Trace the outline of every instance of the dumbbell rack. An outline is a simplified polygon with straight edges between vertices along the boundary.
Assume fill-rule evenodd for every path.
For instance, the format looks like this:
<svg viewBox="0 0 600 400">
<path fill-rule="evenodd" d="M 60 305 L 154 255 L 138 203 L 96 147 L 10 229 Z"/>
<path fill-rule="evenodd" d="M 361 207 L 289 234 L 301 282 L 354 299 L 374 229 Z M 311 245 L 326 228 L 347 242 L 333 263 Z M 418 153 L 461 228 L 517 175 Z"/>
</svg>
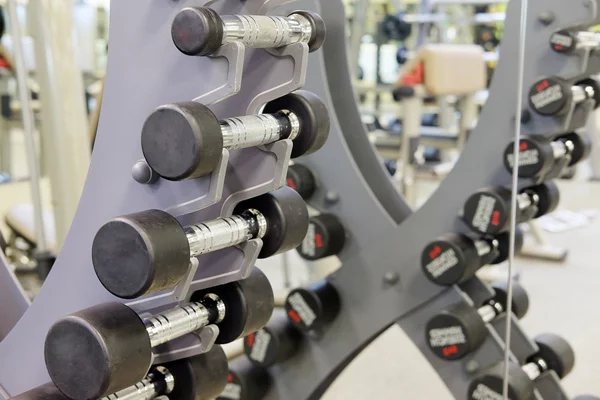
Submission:
<svg viewBox="0 0 600 400">
<path fill-rule="evenodd" d="M 338 61 L 346 59 L 342 1 L 307 1 L 296 4 L 303 8 L 320 12 L 328 27 L 328 38 L 323 48 L 310 62 L 306 89 L 314 92 L 328 102 L 339 118 L 332 128 L 328 142 L 321 152 L 301 159 L 320 179 L 320 187 L 310 201 L 312 207 L 335 214 L 344 222 L 348 235 L 345 248 L 339 256 L 343 266 L 328 279 L 340 293 L 342 308 L 340 314 L 318 340 L 309 340 L 295 357 L 271 370 L 274 386 L 267 399 L 287 398 L 294 399 L 318 398 L 357 354 L 390 325 L 397 323 L 420 349 L 456 398 L 465 399 L 470 381 L 480 372 L 503 361 L 505 316 L 496 319 L 489 325 L 490 334 L 483 345 L 469 356 L 459 361 L 444 361 L 434 356 L 425 343 L 425 324 L 433 315 L 453 303 L 479 304 L 492 296 L 491 289 L 477 278 L 459 286 L 444 290 L 429 283 L 419 268 L 421 250 L 433 238 L 448 232 L 468 232 L 457 215 L 470 193 L 487 186 L 510 186 L 511 177 L 502 164 L 502 151 L 514 136 L 516 86 L 520 0 L 512 0 L 508 8 L 502 58 L 496 70 L 488 101 L 457 165 L 438 190 L 421 209 L 409 216 L 408 207 L 390 191 L 383 168 L 376 165 L 362 125 L 354 120 L 357 110 L 346 65 Z M 587 28 L 599 22 L 598 2 L 533 1 L 529 2 L 524 80 L 524 98 L 533 83 L 543 75 L 558 75 L 572 83 L 599 72 L 597 56 L 586 54 L 582 57 L 558 55 L 550 49 L 549 38 L 553 32 L 565 27 Z M 542 117 L 533 113 L 528 122 L 522 125 L 522 135 L 536 134 L 551 138 L 583 126 L 592 107 L 588 101 L 560 117 Z M 513 316 L 511 350 L 513 358 L 521 364 L 538 350 L 522 329 Z M 537 399 L 567 399 L 555 372 L 546 372 L 535 381 Z M 555 17 L 548 26 L 538 18 L 549 13 Z M 333 205 L 326 194 L 336 192 L 341 200 Z M 520 179 L 519 189 L 533 185 L 534 180 Z M 364 185 L 364 194 L 356 189 L 358 181 Z"/>
<path fill-rule="evenodd" d="M 44 338 L 49 326 L 61 316 L 100 303 L 117 300 L 99 284 L 90 262 L 91 241 L 100 226 L 115 216 L 152 208 L 167 210 L 184 223 L 230 215 L 238 202 L 283 186 L 292 144 L 287 139 L 268 146 L 223 153 L 220 165 L 211 176 L 191 181 L 141 184 L 132 179 L 132 167 L 140 179 L 139 131 L 145 118 L 155 107 L 168 102 L 193 99 L 208 104 L 220 118 L 257 112 L 260 105 L 302 86 L 306 75 L 311 76 L 305 88 L 321 96 L 331 112 L 331 135 L 322 151 L 302 161 L 317 172 L 320 182 L 312 206 L 335 214 L 344 222 L 348 235 L 345 250 L 339 255 L 344 267 L 328 278 L 342 297 L 342 312 L 318 340 L 308 340 L 296 357 L 272 370 L 274 385 L 267 398 L 301 399 L 319 396 L 354 357 L 385 329 L 396 322 L 422 351 L 456 398 L 466 398 L 467 386 L 477 372 L 502 361 L 504 320 L 496 319 L 484 344 L 468 358 L 450 363 L 436 358 L 425 345 L 424 325 L 428 319 L 450 303 L 464 302 L 472 306 L 492 297 L 491 289 L 476 278 L 461 286 L 443 290 L 429 282 L 418 267 L 421 249 L 433 238 L 447 232 L 466 232 L 456 214 L 469 194 L 484 186 L 509 184 L 510 177 L 503 168 L 501 151 L 512 138 L 516 85 L 510 85 L 516 75 L 519 0 L 511 2 L 507 15 L 504 56 L 498 67 L 487 104 L 459 162 L 437 193 L 413 215 L 394 189 L 369 145 L 357 115 L 345 59 L 344 15 L 341 1 L 304 0 L 293 4 L 297 8 L 319 11 L 329 25 L 324 51 L 312 54 L 306 70 L 307 45 L 292 45 L 280 51 L 248 50 L 229 44 L 215 57 L 186 58 L 177 52 L 170 41 L 169 28 L 175 12 L 188 5 L 202 5 L 197 0 L 152 2 L 134 0 L 113 3 L 111 11 L 111 43 L 104 107 L 90 171 L 79 208 L 63 250 L 39 295 L 9 335 L 0 344 L 0 399 L 49 382 L 43 359 Z M 546 73 L 574 80 L 600 70 L 597 59 L 556 55 L 549 50 L 548 39 L 553 31 L 565 26 L 598 24 L 597 2 L 570 4 L 560 0 L 530 1 L 525 87 Z M 126 303 L 139 313 L 159 311 L 185 301 L 193 291 L 243 278 L 256 259 L 261 242 L 251 241 L 239 248 L 226 249 L 200 259 L 203 268 L 188 285 L 184 282 L 175 292 Z M 584 105 L 559 118 L 533 116 L 523 127 L 523 133 L 560 132 L 582 126 L 591 106 Z M 288 0 L 222 0 L 210 4 L 221 14 L 264 14 Z M 158 362 L 205 352 L 211 340 L 189 335 L 162 348 Z M 511 351 L 521 363 L 537 349 L 514 320 Z M 536 381 L 540 399 L 562 392 L 556 374 L 549 372 Z M 543 27 L 536 16 L 549 10 L 561 19 Z M 533 183 L 521 179 L 522 188 Z"/>
<path fill-rule="evenodd" d="M 223 150 L 218 167 L 209 176 L 181 182 L 153 181 L 150 171 L 141 159 L 140 132 L 145 119 L 156 107 L 169 102 L 194 100 L 207 105 L 220 118 L 257 113 L 262 105 L 302 87 L 306 77 L 308 44 L 296 43 L 280 49 L 259 50 L 249 49 L 237 42 L 224 45 L 211 57 L 187 57 L 178 52 L 171 40 L 171 23 L 176 13 L 186 6 L 202 6 L 207 2 L 191 0 L 151 2 L 136 0 L 124 2 L 113 2 L 111 9 L 111 44 L 103 106 L 98 135 L 88 177 L 76 216 L 63 249 L 41 291 L 18 323 L 0 345 L 2 364 L 0 368 L 0 398 L 6 398 L 50 381 L 44 363 L 44 338 L 51 324 L 62 316 L 93 305 L 114 301 L 126 302 L 110 295 L 95 276 L 90 256 L 93 238 L 100 226 L 116 216 L 147 209 L 167 210 L 183 224 L 231 215 L 235 206 L 242 201 L 271 191 L 284 185 L 292 148 L 291 140 L 281 140 L 270 145 L 239 150 L 233 153 Z M 262 245 L 259 238 L 235 247 L 205 255 L 190 267 L 189 276 L 171 293 L 163 293 L 126 304 L 141 315 L 166 309 L 187 301 L 194 291 L 246 278 L 251 271 Z M 197 335 L 188 335 L 157 349 L 154 361 L 159 363 L 206 352 L 215 340 L 216 330 L 206 329 Z M 220 14 L 265 14 L 289 0 L 255 0 L 251 1 L 221 0 L 206 3 Z"/>
</svg>

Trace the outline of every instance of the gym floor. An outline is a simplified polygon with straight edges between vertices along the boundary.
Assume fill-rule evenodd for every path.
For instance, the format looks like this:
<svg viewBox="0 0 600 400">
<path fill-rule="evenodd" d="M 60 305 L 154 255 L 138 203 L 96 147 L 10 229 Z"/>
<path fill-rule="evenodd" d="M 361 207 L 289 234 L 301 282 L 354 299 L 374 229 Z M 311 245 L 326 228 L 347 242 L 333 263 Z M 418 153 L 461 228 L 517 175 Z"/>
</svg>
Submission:
<svg viewBox="0 0 600 400">
<path fill-rule="evenodd" d="M 586 393 L 600 395 L 600 381 L 597 376 L 600 348 L 596 345 L 600 332 L 600 323 L 594 318 L 599 314 L 594 310 L 600 302 L 600 290 L 596 287 L 600 281 L 600 269 L 594 252 L 600 236 L 600 217 L 586 226 L 561 233 L 545 233 L 548 243 L 570 249 L 566 262 L 560 263 L 521 258 L 516 261 L 522 285 L 527 289 L 530 299 L 530 311 L 521 322 L 531 336 L 545 332 L 553 332 L 564 336 L 574 347 L 577 359 L 575 369 L 564 381 L 564 387 L 570 396 Z M 354 360 L 327 392 L 323 399 L 358 399 L 381 398 L 431 399 L 451 399 L 451 396 L 435 372 L 399 327 L 394 326 L 382 335 Z M 600 183 L 589 183 L 581 180 L 559 182 L 562 197 L 560 209 L 576 211 L 597 208 L 600 195 Z M 292 284 L 299 284 L 306 281 L 310 270 L 314 274 L 323 275 L 337 266 L 331 261 L 308 265 L 293 252 L 289 252 L 288 261 L 292 271 Z M 27 182 L 1 184 L 0 215 L 4 215 L 11 206 L 29 201 L 29 187 Z M 282 257 L 278 256 L 268 260 L 260 260 L 259 266 L 269 275 L 276 290 L 283 288 Z M 481 272 L 487 275 L 506 276 L 506 265 L 501 265 Z M 51 203 L 48 183 L 44 181 L 43 186 L 44 202 L 48 207 Z M 24 158 L 14 154 L 15 167 L 22 171 Z M 424 196 L 430 193 L 435 187 L 427 183 L 419 193 Z M 0 217 L 0 229 L 6 233 L 6 227 Z"/>
</svg>

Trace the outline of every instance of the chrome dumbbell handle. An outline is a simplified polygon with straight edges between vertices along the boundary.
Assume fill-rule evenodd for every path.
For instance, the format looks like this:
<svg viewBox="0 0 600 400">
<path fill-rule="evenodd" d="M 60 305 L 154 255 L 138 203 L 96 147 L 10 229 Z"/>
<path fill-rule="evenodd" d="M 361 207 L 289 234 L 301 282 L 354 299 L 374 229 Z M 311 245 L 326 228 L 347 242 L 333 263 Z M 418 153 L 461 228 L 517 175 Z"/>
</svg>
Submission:
<svg viewBox="0 0 600 400">
<path fill-rule="evenodd" d="M 210 324 L 216 324 L 222 321 L 225 316 L 225 305 L 221 299 L 213 294 L 209 294 L 205 298 L 198 302 L 190 303 L 184 306 L 171 309 L 143 320 L 150 340 L 151 347 L 155 347 L 159 345 L 196 331 Z"/>
<path fill-rule="evenodd" d="M 498 315 L 505 311 L 503 307 L 499 302 L 492 302 L 494 303 L 484 305 L 477 310 L 483 321 L 486 323 L 490 322 Z"/>
<path fill-rule="evenodd" d="M 267 226 L 266 218 L 257 210 L 251 209 L 243 212 L 242 214 L 224 218 L 220 218 L 202 223 L 186 227 L 185 231 L 190 248 L 190 255 L 194 257 L 236 245 L 254 238 L 262 238 L 266 234 Z"/>
<path fill-rule="evenodd" d="M 155 399 L 157 395 L 167 394 L 172 392 L 175 384 L 173 376 L 167 368 L 160 366 L 153 369 L 146 378 L 134 385 L 105 397 L 100 400 L 150 400 Z"/>
<path fill-rule="evenodd" d="M 297 116 L 293 113 L 285 110 L 275 114 L 261 114 L 230 118 L 220 121 L 221 130 L 223 138 L 223 147 L 231 150 L 258 146 L 271 143 L 283 139 L 294 139 L 298 134 L 300 130 L 300 122 Z"/>
<path fill-rule="evenodd" d="M 309 20 L 300 14 L 292 14 L 288 17 L 253 15 L 227 15 L 221 16 L 223 27 L 223 37 L 222 44 L 234 42 L 240 42 L 250 48 L 277 48 L 296 43 L 308 43 L 311 37 L 313 29 Z"/>
<path fill-rule="evenodd" d="M 538 357 L 532 362 L 526 364 L 522 366 L 522 370 L 527 374 L 532 381 L 538 378 L 541 374 L 549 369 L 548 365 L 544 359 Z"/>
</svg>

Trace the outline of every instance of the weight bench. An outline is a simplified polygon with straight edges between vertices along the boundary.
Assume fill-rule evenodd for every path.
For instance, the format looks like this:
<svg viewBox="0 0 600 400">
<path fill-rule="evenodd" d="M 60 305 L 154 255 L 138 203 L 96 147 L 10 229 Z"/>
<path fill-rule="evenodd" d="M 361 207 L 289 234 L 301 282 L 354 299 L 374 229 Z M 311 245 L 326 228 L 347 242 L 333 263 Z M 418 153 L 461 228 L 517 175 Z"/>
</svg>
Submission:
<svg viewBox="0 0 600 400">
<path fill-rule="evenodd" d="M 395 100 L 402 103 L 403 111 L 403 133 L 400 139 L 400 156 L 397 163 L 399 167 L 395 178 L 399 180 L 401 189 L 408 203 L 412 205 L 416 204 L 416 195 L 414 191 L 414 183 L 416 176 L 416 149 L 423 145 L 437 143 L 443 146 L 453 145 L 460 150 L 464 147 L 468 133 L 474 126 L 478 113 L 478 107 L 475 97 L 478 92 L 486 88 L 487 72 L 483 49 L 476 45 L 430 44 L 419 49 L 415 57 L 408 62 L 394 87 L 393 93 Z M 425 98 L 436 97 L 442 105 L 450 95 L 459 97 L 459 107 L 461 115 L 457 133 L 453 135 L 447 133 L 448 122 L 444 112 L 440 112 L 440 125 L 442 129 L 427 135 L 422 135 L 421 119 Z"/>
</svg>

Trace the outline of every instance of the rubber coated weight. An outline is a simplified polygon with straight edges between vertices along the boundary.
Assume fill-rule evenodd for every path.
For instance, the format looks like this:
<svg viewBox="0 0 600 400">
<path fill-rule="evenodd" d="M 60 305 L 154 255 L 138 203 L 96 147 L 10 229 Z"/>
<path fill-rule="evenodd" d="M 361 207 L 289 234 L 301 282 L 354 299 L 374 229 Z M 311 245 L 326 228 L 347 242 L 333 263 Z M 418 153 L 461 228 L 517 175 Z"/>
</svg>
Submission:
<svg viewBox="0 0 600 400">
<path fill-rule="evenodd" d="M 475 231 L 484 234 L 494 235 L 508 230 L 510 207 L 511 191 L 503 187 L 494 187 L 480 190 L 476 192 L 466 200 L 463 210 L 463 219 L 470 228 Z"/>
<path fill-rule="evenodd" d="M 534 217 L 535 218 L 548 214 L 555 210 L 557 208 L 560 201 L 560 192 L 558 188 L 555 183 L 551 181 L 548 181 L 541 184 L 528 189 L 536 193 L 539 197 L 538 211 Z"/>
<path fill-rule="evenodd" d="M 343 249 L 345 242 L 345 229 L 337 217 L 332 214 L 325 213 L 310 218 L 307 232 L 301 245 L 297 249 L 300 256 L 305 259 L 310 260 L 316 260 L 339 254 Z"/>
<path fill-rule="evenodd" d="M 552 34 L 550 38 L 550 46 L 555 52 L 567 54 L 572 52 L 576 50 L 577 39 L 574 33 L 566 30 L 562 30 Z"/>
<path fill-rule="evenodd" d="M 551 169 L 555 162 L 553 151 L 551 146 L 547 141 L 533 137 L 521 138 L 519 144 L 519 165 L 518 176 L 527 178 L 543 176 Z M 503 158 L 504 164 L 507 171 L 512 174 L 514 155 L 514 142 L 512 142 L 506 147 Z"/>
<path fill-rule="evenodd" d="M 174 389 L 169 395 L 169 399 L 186 400 L 215 399 L 224 389 L 226 385 L 229 371 L 227 359 L 226 355 L 221 346 L 214 345 L 209 352 L 183 360 L 179 360 L 163 365 L 174 376 Z"/>
<path fill-rule="evenodd" d="M 291 188 L 284 186 L 284 187 L 252 199 L 243 202 L 237 205 L 234 212 L 241 212 L 251 208 L 256 209 L 262 213 L 267 221 L 267 230 L 265 236 L 262 238 L 263 246 L 259 254 L 259 258 L 266 258 L 295 248 L 302 242 L 308 229 L 309 221 L 308 211 L 305 203 L 301 196 Z"/>
<path fill-rule="evenodd" d="M 336 288 L 330 283 L 324 280 L 313 284 L 306 288 L 298 288 L 291 291 L 286 298 L 285 308 L 288 318 L 293 325 L 300 330 L 307 333 L 312 332 L 319 332 L 336 318 L 341 308 L 341 301 Z"/>
<path fill-rule="evenodd" d="M 12 400 L 71 400 L 66 396 L 59 391 L 51 382 L 47 384 L 21 394 L 10 398 Z"/>
<path fill-rule="evenodd" d="M 402 41 L 406 40 L 412 33 L 412 24 L 408 23 L 403 20 L 403 13 L 399 13 L 398 15 L 394 16 L 390 15 L 386 15 L 383 20 L 381 24 L 381 28 L 383 33 L 387 39 L 391 40 Z"/>
<path fill-rule="evenodd" d="M 536 112 L 541 115 L 548 116 L 555 116 L 560 115 L 567 111 L 572 101 L 572 96 L 571 85 L 561 79 L 554 77 L 549 77 L 540 80 L 533 85 L 529 92 L 528 96 L 530 107 Z"/>
<path fill-rule="evenodd" d="M 327 108 L 321 99 L 313 93 L 303 90 L 299 90 L 265 104 L 263 113 L 274 113 L 283 110 L 288 110 L 294 113 L 298 118 L 300 122 L 300 130 L 297 136 L 293 140 L 293 147 L 291 157 L 294 158 L 313 153 L 323 147 L 328 137 L 330 128 L 330 120 Z"/>
<path fill-rule="evenodd" d="M 597 80 L 593 78 L 587 78 L 587 79 L 577 82 L 577 84 L 575 85 L 590 86 L 593 90 L 594 108 L 598 108 L 600 105 L 600 82 Z"/>
<path fill-rule="evenodd" d="M 187 7 L 180 11 L 173 20 L 171 28 L 171 34 L 173 42 L 181 53 L 191 56 L 204 56 L 212 54 L 220 48 L 222 44 L 224 35 L 223 22 L 219 15 L 213 9 L 206 7 Z"/>
<path fill-rule="evenodd" d="M 555 371 L 559 378 L 563 378 L 571 372 L 575 363 L 575 355 L 573 349 L 567 341 L 558 335 L 547 333 L 536 336 L 534 340 L 539 349 L 538 353 L 533 358 L 542 358 L 548 366 L 549 369 Z"/>
<path fill-rule="evenodd" d="M 305 18 L 310 22 L 311 28 L 311 36 L 308 43 L 309 52 L 313 52 L 317 50 L 321 47 L 324 42 L 326 38 L 326 26 L 324 21 L 319 14 L 313 12 L 307 11 L 294 11 L 287 16 L 292 16 L 295 14 L 300 15 Z"/>
<path fill-rule="evenodd" d="M 145 377 L 150 367 L 152 358 L 150 343 L 144 323 L 136 313 L 128 307 L 120 303 L 107 303 L 85 309 L 63 318 L 50 327 L 45 340 L 44 351 L 45 362 L 51 380 L 62 393 L 75 400 L 97 399 L 123 389 L 136 383 Z"/>
<path fill-rule="evenodd" d="M 258 330 L 267 324 L 272 314 L 274 307 L 274 298 L 272 288 L 268 279 L 260 269 L 254 267 L 249 277 L 243 280 L 222 285 L 197 292 L 192 295 L 192 302 L 202 298 L 207 294 L 215 294 L 222 300 L 226 308 L 225 318 L 218 324 L 220 332 L 215 343 L 220 344 L 228 343 Z"/>
<path fill-rule="evenodd" d="M 423 271 L 429 280 L 439 285 L 447 286 L 459 283 L 470 278 L 481 266 L 479 257 L 473 240 L 466 235 L 458 234 L 447 234 L 438 238 L 429 244 L 423 249 L 421 257 L 421 264 Z"/>
<path fill-rule="evenodd" d="M 210 174 L 217 166 L 222 153 L 223 145 L 223 138 L 219 121 L 209 108 L 199 103 L 190 101 L 165 105 L 158 108 L 149 116 L 142 127 L 141 140 L 142 151 L 148 165 L 159 175 L 165 179 L 175 181 L 196 178 Z"/>
<path fill-rule="evenodd" d="M 529 310 L 529 300 L 528 295 L 524 288 L 517 282 L 513 280 L 512 307 L 512 313 L 519 319 L 523 318 Z M 491 301 L 500 303 L 505 311 L 507 309 L 508 299 L 507 292 L 508 294 L 508 282 L 503 281 L 501 282 L 496 282 L 491 286 L 494 290 L 494 296 Z"/>
<path fill-rule="evenodd" d="M 238 357 L 230 363 L 228 381 L 224 391 L 216 400 L 229 400 L 233 399 L 240 400 L 262 400 L 272 384 L 272 379 L 267 370 L 251 363 L 244 357 Z"/>
<path fill-rule="evenodd" d="M 509 232 L 505 232 L 499 234 L 494 237 L 497 241 L 498 245 L 497 249 L 499 254 L 496 258 L 491 261 L 490 260 L 490 264 L 498 264 L 503 262 L 507 260 L 509 256 L 510 234 Z M 515 255 L 520 253 L 524 243 L 524 233 L 522 229 L 517 226 L 515 230 Z"/>
<path fill-rule="evenodd" d="M 490 368 L 483 374 L 475 378 L 469 385 L 467 399 L 471 400 L 490 399 L 501 399 L 503 386 L 503 364 L 499 363 Z M 534 385 L 527 375 L 518 364 L 509 364 L 508 387 L 508 398 L 512 400 L 534 400 Z"/>
<path fill-rule="evenodd" d="M 584 160 L 588 158 L 591 152 L 592 148 L 592 140 L 587 134 L 574 132 L 564 136 L 561 136 L 556 139 L 563 141 L 570 141 L 574 144 L 574 148 L 571 154 L 571 160 L 569 166 L 575 165 Z"/>
<path fill-rule="evenodd" d="M 96 234 L 92 246 L 92 260 L 97 277 L 107 290 L 118 297 L 130 299 L 174 287 L 187 273 L 190 260 L 190 252 L 187 237 L 182 227 L 176 219 L 168 213 L 160 210 L 149 210 L 117 218 L 103 225 Z"/>
<path fill-rule="evenodd" d="M 293 164 L 288 167 L 287 176 L 287 185 L 296 191 L 305 200 L 310 199 L 316 190 L 316 178 L 309 168 L 300 164 Z"/>
<path fill-rule="evenodd" d="M 244 351 L 249 360 L 255 364 L 266 368 L 271 366 L 288 360 L 298 351 L 302 336 L 289 322 L 283 310 L 276 310 L 268 324 L 260 330 L 249 335 L 244 338 Z"/>
</svg>

